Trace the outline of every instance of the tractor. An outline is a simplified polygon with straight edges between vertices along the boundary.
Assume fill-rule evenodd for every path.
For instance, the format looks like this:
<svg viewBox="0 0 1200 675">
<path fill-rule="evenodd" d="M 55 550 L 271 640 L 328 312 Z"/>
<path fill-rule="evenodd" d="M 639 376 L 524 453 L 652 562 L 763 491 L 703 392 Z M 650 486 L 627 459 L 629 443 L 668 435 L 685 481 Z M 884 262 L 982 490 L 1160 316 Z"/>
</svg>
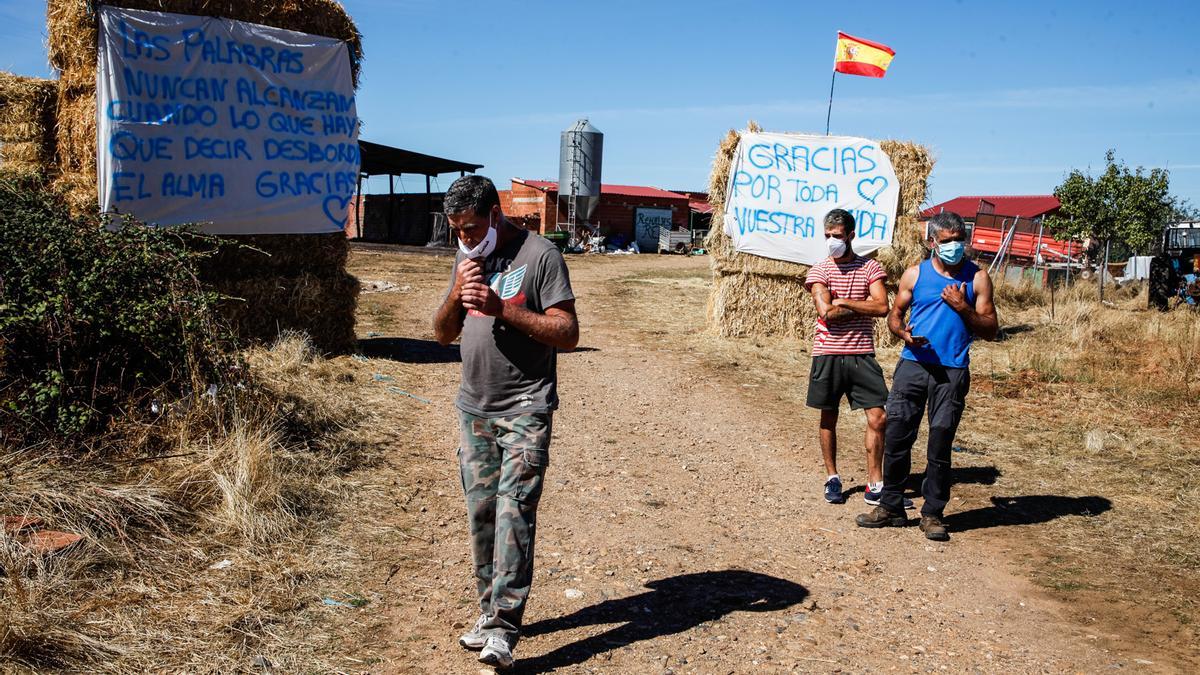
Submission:
<svg viewBox="0 0 1200 675">
<path fill-rule="evenodd" d="M 1183 303 L 1200 309 L 1200 221 L 1187 221 L 1168 224 L 1164 230 L 1161 245 L 1161 252 L 1152 259 L 1149 272 L 1149 302 L 1151 307 L 1164 311 Z"/>
</svg>

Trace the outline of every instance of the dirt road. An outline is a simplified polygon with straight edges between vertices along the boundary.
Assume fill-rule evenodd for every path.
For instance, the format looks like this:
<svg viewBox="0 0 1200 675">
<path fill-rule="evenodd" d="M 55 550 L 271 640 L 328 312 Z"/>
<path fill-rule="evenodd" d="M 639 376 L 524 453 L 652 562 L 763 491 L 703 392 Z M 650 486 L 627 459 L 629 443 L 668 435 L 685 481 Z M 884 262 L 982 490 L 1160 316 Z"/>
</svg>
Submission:
<svg viewBox="0 0 1200 675">
<path fill-rule="evenodd" d="M 1118 650 L 1109 636 L 1077 624 L 1060 606 L 1020 576 L 1012 537 L 997 534 L 980 496 L 962 488 L 948 510 L 959 514 L 951 543 L 927 542 L 915 527 L 871 532 L 855 528 L 853 517 L 866 509 L 858 489 L 843 506 L 823 502 L 815 415 L 770 386 L 743 376 L 737 354 L 722 364 L 696 358 L 684 339 L 702 328 L 704 293 L 694 282 L 706 259 L 640 257 L 571 260 L 583 331 L 580 350 L 559 356 L 561 408 L 557 415 L 546 491 L 540 508 L 535 583 L 517 656 L 519 671 L 682 673 L 881 671 L 1092 672 L 1114 668 L 1170 670 L 1152 655 Z M 401 291 L 366 295 L 360 304 L 360 326 L 372 370 L 430 403 L 400 394 L 392 397 L 385 465 L 372 472 L 359 500 L 345 507 L 360 516 L 343 529 L 349 546 L 364 560 L 360 591 L 373 602 L 360 620 L 368 637 L 348 651 L 369 672 L 479 672 L 474 655 L 458 648 L 455 637 L 476 617 L 462 497 L 453 456 L 457 442 L 452 405 L 460 374 L 456 348 L 442 349 L 433 342 L 428 321 L 444 287 L 450 259 L 358 251 L 351 264 L 359 278 L 394 282 Z M 846 415 L 841 474 L 850 486 L 862 486 L 861 419 Z M 642 316 L 646 293 L 668 301 L 659 318 Z M 980 482 L 988 467 L 963 466 L 958 482 Z M 659 276 L 636 278 L 651 263 Z M 800 353 L 795 364 L 807 369 L 807 355 Z"/>
</svg>

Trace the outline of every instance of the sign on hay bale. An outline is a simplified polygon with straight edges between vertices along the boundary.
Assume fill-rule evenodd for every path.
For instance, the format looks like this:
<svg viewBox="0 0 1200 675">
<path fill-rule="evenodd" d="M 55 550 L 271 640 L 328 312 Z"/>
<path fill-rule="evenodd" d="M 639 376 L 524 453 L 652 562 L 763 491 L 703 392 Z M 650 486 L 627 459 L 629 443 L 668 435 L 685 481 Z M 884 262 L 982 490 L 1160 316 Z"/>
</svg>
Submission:
<svg viewBox="0 0 1200 675">
<path fill-rule="evenodd" d="M 738 252 L 813 266 L 827 256 L 823 224 L 824 215 L 835 208 L 848 210 L 858 224 L 853 249 L 863 256 L 891 243 L 900 187 L 890 161 L 877 142 L 853 137 L 749 132 L 741 135 L 729 172 L 724 211 L 724 227 Z"/>
<path fill-rule="evenodd" d="M 222 312 L 244 338 L 269 342 L 283 328 L 306 331 L 321 351 L 343 352 L 355 349 L 354 311 L 359 285 L 344 271 L 348 245 L 342 230 L 326 234 L 228 235 L 231 245 L 223 247 L 201 270 L 203 278 L 229 299 L 222 303 Z M 95 212 L 98 203 L 97 178 L 97 112 L 96 91 L 99 33 L 98 1 L 94 0 L 47 0 L 49 62 L 58 70 L 57 161 L 48 169 L 58 174 L 54 185 L 65 193 L 74 212 Z M 223 18 L 345 41 L 352 79 L 355 87 L 363 55 L 360 32 L 338 0 L 272 0 L 268 2 L 250 2 L 246 0 L 105 0 L 104 6 Z"/>
<path fill-rule="evenodd" d="M 50 64 L 59 72 L 59 92 L 57 130 L 57 187 L 65 193 L 75 212 L 95 211 L 97 207 L 97 120 L 96 87 L 98 58 L 99 24 L 96 0 L 47 0 L 48 48 Z M 214 16 L 342 40 L 348 45 L 352 75 L 356 84 L 363 54 L 360 32 L 338 0 L 273 0 L 269 2 L 249 2 L 245 0 L 105 0 L 105 6 L 203 16 Z"/>
<path fill-rule="evenodd" d="M 714 285 L 708 302 L 708 324 L 711 331 L 723 337 L 755 335 L 811 338 L 817 312 L 803 282 L 810 265 L 736 251 L 733 240 L 724 228 L 713 228 L 705 242 L 710 254 Z M 888 273 L 890 284 L 894 284 L 905 268 L 920 261 L 924 251 L 917 221 L 920 205 L 924 202 L 933 160 L 927 148 L 911 142 L 884 140 L 877 144 L 891 161 L 899 189 L 892 245 L 879 248 L 874 254 Z M 746 132 L 729 131 L 719 144 L 710 176 L 709 196 L 715 212 L 724 213 L 734 160 L 742 135 L 761 133 L 761 128 L 751 121 Z M 890 344 L 891 337 L 882 321 L 876 321 L 877 344 Z"/>
<path fill-rule="evenodd" d="M 129 213 L 153 225 L 196 223 L 211 234 L 266 234 L 334 232 L 343 229 L 359 173 L 358 121 L 347 45 L 339 40 L 230 20 L 101 6 L 98 78 L 100 212 Z"/>
</svg>

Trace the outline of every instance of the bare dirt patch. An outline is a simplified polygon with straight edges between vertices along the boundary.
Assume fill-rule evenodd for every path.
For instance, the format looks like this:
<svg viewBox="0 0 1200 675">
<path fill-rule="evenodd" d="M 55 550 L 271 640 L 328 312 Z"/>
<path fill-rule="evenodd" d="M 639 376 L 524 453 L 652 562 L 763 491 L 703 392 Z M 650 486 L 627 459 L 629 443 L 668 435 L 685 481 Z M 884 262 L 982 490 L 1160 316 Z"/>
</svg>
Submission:
<svg viewBox="0 0 1200 675">
<path fill-rule="evenodd" d="M 815 416 L 801 405 L 808 365 L 807 344 L 773 339 L 718 340 L 703 333 L 708 271 L 702 257 L 569 258 L 583 327 L 581 350 L 560 357 L 562 399 L 539 522 L 537 572 L 518 663 L 522 671 L 711 672 L 870 670 L 1094 671 L 1117 666 L 1186 672 L 1195 666 L 1195 634 L 1170 596 L 1195 602 L 1186 567 L 1163 562 L 1132 577 L 1123 512 L 1137 508 L 1135 488 L 1118 495 L 1107 481 L 1074 480 L 1079 464 L 1066 460 L 1067 441 L 1034 452 L 1061 428 L 1040 421 L 1052 415 L 1070 417 L 1066 397 L 1037 398 L 1032 384 L 1005 396 L 1006 379 L 989 375 L 1009 343 L 990 345 L 977 356 L 976 382 L 960 440 L 950 545 L 927 543 L 915 528 L 868 533 L 853 526 L 853 516 L 865 508 L 857 491 L 841 507 L 823 503 Z M 354 274 L 407 286 L 411 291 L 365 295 L 360 315 L 366 370 L 390 379 L 365 382 L 381 422 L 383 465 L 370 471 L 369 488 L 344 504 L 351 519 L 336 534 L 362 563 L 346 587 L 372 601 L 368 607 L 332 609 L 356 620 L 367 637 L 344 652 L 368 671 L 473 672 L 474 656 L 457 647 L 456 636 L 475 619 L 464 510 L 453 456 L 457 442 L 452 405 L 459 374 L 456 350 L 433 344 L 428 320 L 443 294 L 452 259 L 374 251 L 353 254 Z M 846 442 L 843 474 L 854 487 L 865 478 L 857 443 Z M 862 421 L 846 414 L 847 439 L 860 438 Z M 1056 472 L 1034 459 L 1059 462 Z"/>
</svg>

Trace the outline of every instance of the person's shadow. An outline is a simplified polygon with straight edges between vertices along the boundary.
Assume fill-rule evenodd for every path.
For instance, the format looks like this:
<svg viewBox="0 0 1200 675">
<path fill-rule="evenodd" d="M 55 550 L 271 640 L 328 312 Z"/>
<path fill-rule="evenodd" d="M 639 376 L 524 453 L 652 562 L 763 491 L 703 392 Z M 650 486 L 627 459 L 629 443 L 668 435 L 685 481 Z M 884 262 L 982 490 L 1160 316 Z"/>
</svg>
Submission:
<svg viewBox="0 0 1200 675">
<path fill-rule="evenodd" d="M 517 672 L 538 673 L 581 663 L 599 653 L 620 648 L 636 642 L 683 632 L 736 611 L 765 612 L 782 610 L 801 602 L 809 594 L 803 586 L 783 579 L 745 570 L 724 570 L 681 575 L 646 583 L 650 591 L 627 597 L 608 600 L 582 609 L 570 615 L 536 622 L 521 630 L 524 636 L 533 636 L 598 624 L 622 624 L 604 632 L 560 647 L 546 654 L 518 661 Z"/>
<path fill-rule="evenodd" d="M 1073 497 L 1054 495 L 1032 495 L 1012 497 L 991 497 L 992 506 L 947 515 L 943 521 L 951 532 L 957 532 L 1001 526 L 1027 525 L 1047 522 L 1063 516 L 1073 515 L 1095 517 L 1111 509 L 1113 504 L 1109 499 L 1097 496 Z"/>
<path fill-rule="evenodd" d="M 396 337 L 377 337 L 358 340 L 359 353 L 370 358 L 386 359 L 406 363 L 449 363 L 461 361 L 460 347 L 456 344 L 444 346 L 432 340 Z"/>
</svg>

